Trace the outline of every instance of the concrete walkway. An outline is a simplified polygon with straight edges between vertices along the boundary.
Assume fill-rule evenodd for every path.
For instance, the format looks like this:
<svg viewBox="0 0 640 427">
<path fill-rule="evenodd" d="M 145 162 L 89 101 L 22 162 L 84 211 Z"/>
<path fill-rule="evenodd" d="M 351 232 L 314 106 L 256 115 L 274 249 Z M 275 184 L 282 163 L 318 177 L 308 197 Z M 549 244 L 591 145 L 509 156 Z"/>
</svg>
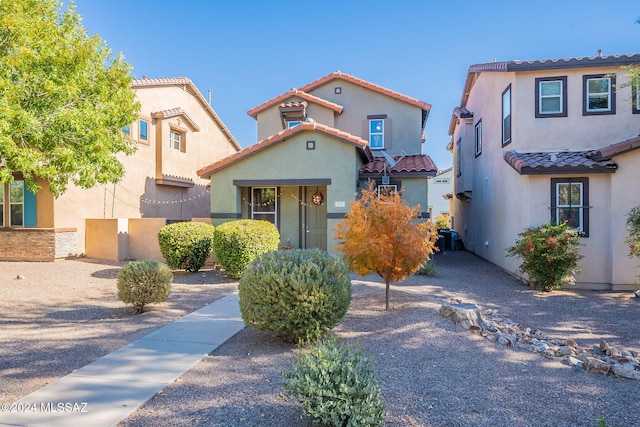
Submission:
<svg viewBox="0 0 640 427">
<path fill-rule="evenodd" d="M 165 326 L 62 378 L 11 404 L 3 403 L 0 419 L 0 426 L 30 426 L 57 427 L 91 426 L 95 427 L 115 425 L 201 360 L 225 341 L 244 328 L 240 313 L 237 294 L 232 294 Z"/>
</svg>

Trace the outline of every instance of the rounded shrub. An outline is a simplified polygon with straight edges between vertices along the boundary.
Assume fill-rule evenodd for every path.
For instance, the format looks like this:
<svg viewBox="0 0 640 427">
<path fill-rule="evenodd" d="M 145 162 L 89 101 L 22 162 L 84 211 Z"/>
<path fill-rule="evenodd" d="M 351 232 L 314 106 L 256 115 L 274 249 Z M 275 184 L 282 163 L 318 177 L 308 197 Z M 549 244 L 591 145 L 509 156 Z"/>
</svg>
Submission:
<svg viewBox="0 0 640 427">
<path fill-rule="evenodd" d="M 163 226 L 158 233 L 158 239 L 161 252 L 169 267 L 173 269 L 183 269 L 190 272 L 196 272 L 204 265 L 207 259 L 211 256 L 215 227 L 211 224 L 200 222 L 179 222 Z"/>
<path fill-rule="evenodd" d="M 166 301 L 170 293 L 173 276 L 171 269 L 164 263 L 154 260 L 131 261 L 118 272 L 117 281 L 118 297 L 122 302 L 132 305 L 138 314 L 144 310 L 144 306 L 151 303 L 160 303 Z"/>
<path fill-rule="evenodd" d="M 321 425 L 332 426 L 381 426 L 385 420 L 384 411 L 377 375 L 373 364 L 365 357 L 362 348 L 354 344 L 337 344 L 335 339 L 318 343 L 311 351 L 298 356 L 290 370 L 282 374 L 284 378 L 284 396 L 302 403 L 306 413 Z"/>
<path fill-rule="evenodd" d="M 312 342 L 322 337 L 341 320 L 346 313 L 351 300 L 351 284 L 347 267 L 341 259 L 319 249 L 275 251 L 267 253 L 256 259 L 246 269 L 239 282 L 239 305 L 244 322 L 255 329 L 269 331 L 285 341 L 292 342 Z"/>
<path fill-rule="evenodd" d="M 275 225 L 267 221 L 246 219 L 226 222 L 217 226 L 214 234 L 213 245 L 217 261 L 224 269 L 226 273 L 232 276 L 239 277 L 251 262 L 258 256 L 270 251 L 277 250 L 281 238 Z"/>
</svg>

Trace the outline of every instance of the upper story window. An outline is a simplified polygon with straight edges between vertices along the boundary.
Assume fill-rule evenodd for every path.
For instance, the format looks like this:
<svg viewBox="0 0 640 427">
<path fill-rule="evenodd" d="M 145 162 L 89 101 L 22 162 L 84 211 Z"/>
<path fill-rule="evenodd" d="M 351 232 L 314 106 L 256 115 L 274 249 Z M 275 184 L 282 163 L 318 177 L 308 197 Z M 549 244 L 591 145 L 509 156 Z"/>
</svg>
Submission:
<svg viewBox="0 0 640 427">
<path fill-rule="evenodd" d="M 301 121 L 288 121 L 287 124 L 287 128 L 291 128 L 298 125 L 302 123 Z"/>
<path fill-rule="evenodd" d="M 122 128 L 122 132 L 124 136 L 129 137 L 131 134 L 131 126 L 126 126 Z"/>
<path fill-rule="evenodd" d="M 640 83 L 632 85 L 632 113 L 635 114 L 640 114 Z"/>
<path fill-rule="evenodd" d="M 139 141 L 141 142 L 148 143 L 149 141 L 149 121 L 145 119 L 140 119 L 139 122 Z"/>
<path fill-rule="evenodd" d="M 581 232 L 587 238 L 589 233 L 588 178 L 551 178 L 551 220 L 556 224 L 560 224 L 566 221 L 568 226 Z"/>
<path fill-rule="evenodd" d="M 509 85 L 502 94 L 502 145 L 504 146 L 510 143 L 512 134 L 511 117 L 512 112 L 511 107 L 511 85 Z"/>
<path fill-rule="evenodd" d="M 384 118 L 376 118 L 374 119 L 369 119 L 369 143 L 371 149 L 384 149 Z"/>
<path fill-rule="evenodd" d="M 535 78 L 536 86 L 536 112 L 535 117 L 539 118 L 546 117 L 567 117 L 567 92 L 566 94 L 567 79 L 566 75 L 561 77 Z"/>
<path fill-rule="evenodd" d="M 454 151 L 455 165 L 456 177 L 460 177 L 462 175 L 461 164 L 461 143 L 462 139 L 460 138 L 459 137 L 455 144 Z"/>
<path fill-rule="evenodd" d="M 475 157 L 478 157 L 482 152 L 482 121 L 480 120 L 475 126 Z"/>
<path fill-rule="evenodd" d="M 170 145 L 172 149 L 182 152 L 186 152 L 186 139 L 185 132 L 172 128 L 171 127 L 170 134 Z"/>
<path fill-rule="evenodd" d="M 612 87 L 615 87 L 615 75 L 603 74 L 597 75 L 587 75 L 583 76 L 583 115 L 611 114 L 615 114 L 615 92 Z"/>
</svg>

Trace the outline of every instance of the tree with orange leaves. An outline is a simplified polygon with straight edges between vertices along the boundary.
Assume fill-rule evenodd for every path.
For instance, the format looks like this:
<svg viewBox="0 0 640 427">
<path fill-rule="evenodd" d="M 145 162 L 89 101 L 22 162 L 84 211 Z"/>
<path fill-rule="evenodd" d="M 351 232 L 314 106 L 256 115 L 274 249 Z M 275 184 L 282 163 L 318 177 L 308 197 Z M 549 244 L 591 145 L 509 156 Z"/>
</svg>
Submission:
<svg viewBox="0 0 640 427">
<path fill-rule="evenodd" d="M 372 272 L 381 277 L 386 285 L 386 310 L 389 310 L 389 298 L 390 284 L 404 279 L 418 270 L 435 250 L 436 232 L 430 220 L 426 222 L 420 222 L 420 205 L 410 207 L 401 197 L 399 191 L 386 194 L 379 194 L 371 180 L 368 188 L 363 190 L 359 199 L 353 203 L 350 211 L 336 228 L 337 251 L 341 252 L 345 261 L 351 269 L 362 276 Z"/>
</svg>

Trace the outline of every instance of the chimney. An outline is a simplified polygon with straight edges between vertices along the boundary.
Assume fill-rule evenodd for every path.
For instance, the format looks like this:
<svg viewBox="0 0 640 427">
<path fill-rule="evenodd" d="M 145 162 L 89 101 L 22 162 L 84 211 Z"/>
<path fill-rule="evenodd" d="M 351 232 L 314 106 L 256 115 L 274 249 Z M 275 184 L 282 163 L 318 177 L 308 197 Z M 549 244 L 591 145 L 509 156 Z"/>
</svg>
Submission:
<svg viewBox="0 0 640 427">
<path fill-rule="evenodd" d="M 599 57 L 603 57 L 603 51 L 602 49 L 598 49 L 597 52 Z"/>
</svg>

